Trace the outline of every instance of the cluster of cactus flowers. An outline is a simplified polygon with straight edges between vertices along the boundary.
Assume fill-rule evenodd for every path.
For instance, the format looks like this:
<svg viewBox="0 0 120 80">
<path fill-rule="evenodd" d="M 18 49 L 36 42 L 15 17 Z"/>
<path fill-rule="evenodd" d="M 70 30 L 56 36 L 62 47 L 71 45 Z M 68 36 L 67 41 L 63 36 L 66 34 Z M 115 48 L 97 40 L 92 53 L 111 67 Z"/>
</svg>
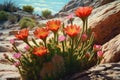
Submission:
<svg viewBox="0 0 120 80">
<path fill-rule="evenodd" d="M 21 76 L 23 80 L 62 80 L 66 77 L 71 75 L 74 73 L 86 70 L 87 69 L 94 65 L 99 64 L 101 59 L 102 59 L 103 53 L 101 50 L 101 45 L 99 45 L 93 44 L 94 38 L 94 34 L 88 26 L 88 18 L 92 11 L 92 8 L 90 7 L 80 7 L 75 11 L 75 15 L 81 19 L 83 23 L 83 27 L 81 27 L 73 23 L 74 18 L 72 14 L 67 17 L 70 22 L 69 24 L 65 26 L 64 23 L 59 20 L 51 20 L 47 22 L 45 27 L 41 27 L 36 29 L 33 33 L 34 33 L 35 38 L 32 38 L 32 43 L 33 41 L 34 45 L 30 44 L 28 37 L 29 35 L 29 31 L 28 29 L 24 29 L 20 30 L 18 34 L 15 35 L 16 39 L 24 41 L 27 44 L 24 49 L 27 51 L 23 52 L 16 47 L 15 40 L 10 40 L 10 41 L 13 46 L 13 51 L 14 49 L 15 53 L 12 58 L 8 57 L 6 54 L 4 55 L 6 59 L 8 59 L 11 63 L 17 67 Z M 47 39 L 51 34 L 55 35 L 51 38 Z M 35 39 L 38 39 L 42 40 L 42 41 L 38 43 Z"/>
</svg>

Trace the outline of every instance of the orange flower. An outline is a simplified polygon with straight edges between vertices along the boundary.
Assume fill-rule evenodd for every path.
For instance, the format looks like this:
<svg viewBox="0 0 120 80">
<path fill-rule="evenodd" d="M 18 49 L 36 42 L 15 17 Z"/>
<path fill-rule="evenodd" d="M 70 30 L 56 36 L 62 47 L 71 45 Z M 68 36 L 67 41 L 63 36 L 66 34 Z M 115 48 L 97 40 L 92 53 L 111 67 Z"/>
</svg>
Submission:
<svg viewBox="0 0 120 80">
<path fill-rule="evenodd" d="M 36 56 L 41 56 L 46 54 L 47 52 L 47 48 L 46 48 L 43 46 L 39 47 L 35 47 L 33 50 L 33 54 L 38 55 Z"/>
<path fill-rule="evenodd" d="M 70 25 L 65 28 L 64 29 L 65 33 L 69 35 L 70 37 L 74 37 L 78 35 L 80 31 L 80 27 L 75 25 Z"/>
<path fill-rule="evenodd" d="M 57 32 L 61 25 L 61 21 L 59 20 L 50 20 L 52 21 L 48 21 L 46 25 L 48 29 L 54 32 Z"/>
<path fill-rule="evenodd" d="M 91 14 L 93 8 L 91 7 L 78 7 L 80 8 L 76 9 L 75 13 L 77 17 L 78 15 L 78 17 L 83 19 L 87 17 Z"/>
<path fill-rule="evenodd" d="M 18 32 L 20 33 L 18 33 L 14 36 L 18 39 L 23 40 L 27 39 L 29 32 L 29 30 L 25 29 L 23 29 Z"/>
<path fill-rule="evenodd" d="M 49 31 L 47 28 L 38 28 L 34 31 L 34 35 L 38 38 L 42 39 L 46 39 L 47 35 L 48 37 Z"/>
</svg>

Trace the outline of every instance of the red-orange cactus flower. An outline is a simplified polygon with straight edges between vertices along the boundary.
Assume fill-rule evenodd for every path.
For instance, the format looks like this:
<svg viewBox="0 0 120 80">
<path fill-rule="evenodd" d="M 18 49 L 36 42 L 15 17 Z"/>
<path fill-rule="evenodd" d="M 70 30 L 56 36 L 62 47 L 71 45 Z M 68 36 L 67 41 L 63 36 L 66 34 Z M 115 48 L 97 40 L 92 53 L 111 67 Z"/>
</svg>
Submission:
<svg viewBox="0 0 120 80">
<path fill-rule="evenodd" d="M 93 8 L 91 7 L 80 7 L 78 8 L 77 8 L 75 12 L 76 16 L 78 16 L 78 17 L 83 19 L 87 17 L 91 14 Z"/>
<path fill-rule="evenodd" d="M 54 32 L 57 32 L 61 25 L 61 21 L 59 20 L 50 20 L 52 21 L 48 21 L 46 25 L 48 29 Z"/>
<path fill-rule="evenodd" d="M 71 37 L 74 37 L 78 35 L 80 31 L 80 27 L 75 25 L 68 25 L 68 26 L 64 28 L 65 33 Z"/>
<path fill-rule="evenodd" d="M 20 33 L 18 33 L 14 36 L 18 39 L 23 40 L 27 39 L 29 32 L 29 30 L 27 29 L 23 29 L 18 32 Z"/>
<path fill-rule="evenodd" d="M 48 37 L 49 31 L 47 28 L 37 28 L 34 32 L 34 34 L 37 38 L 44 39 L 42 40 L 46 39 L 47 35 Z"/>
<path fill-rule="evenodd" d="M 42 56 L 46 54 L 47 52 L 47 48 L 46 48 L 43 46 L 39 47 L 35 47 L 33 50 L 33 54 L 34 54 L 38 56 Z"/>
</svg>

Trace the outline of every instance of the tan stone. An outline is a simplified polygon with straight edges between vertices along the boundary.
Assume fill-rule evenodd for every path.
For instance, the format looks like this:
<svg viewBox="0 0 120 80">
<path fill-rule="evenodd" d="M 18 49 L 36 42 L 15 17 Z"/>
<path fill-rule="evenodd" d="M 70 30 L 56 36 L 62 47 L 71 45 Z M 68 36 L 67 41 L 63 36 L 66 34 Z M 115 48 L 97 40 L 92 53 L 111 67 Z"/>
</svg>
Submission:
<svg viewBox="0 0 120 80">
<path fill-rule="evenodd" d="M 89 19 L 89 25 L 96 34 L 97 35 L 96 40 L 97 43 L 102 44 L 108 41 L 115 36 L 120 33 L 120 0 L 117 0 L 113 2 L 100 7 L 93 10 L 93 12 Z"/>
<path fill-rule="evenodd" d="M 120 61 L 120 34 L 118 35 L 114 38 L 108 42 L 103 45 L 102 48 L 102 49 L 104 53 L 103 58 L 101 62 L 102 63 L 115 62 Z"/>
<path fill-rule="evenodd" d="M 58 16 L 65 16 L 72 12 L 74 12 L 75 9 L 81 6 L 91 6 L 95 8 L 100 7 L 98 6 L 104 5 L 113 1 L 116 1 L 114 0 L 72 0 L 61 9 L 63 10 L 58 11 L 60 12 L 55 15 Z M 66 15 L 66 13 L 67 13 L 67 14 Z"/>
<path fill-rule="evenodd" d="M 0 80 L 20 80 L 20 75 L 17 68 L 13 65 L 11 64 L 10 63 L 7 59 L 5 59 L 3 55 L 5 54 L 9 56 L 10 58 L 14 55 L 12 53 L 8 52 L 3 52 L 5 53 L 0 52 Z"/>
<path fill-rule="evenodd" d="M 0 66 L 0 80 L 10 80 L 8 79 L 13 80 L 20 80 L 20 75 L 17 70 L 13 65 L 5 64 L 0 64 L 1 68 Z"/>
</svg>

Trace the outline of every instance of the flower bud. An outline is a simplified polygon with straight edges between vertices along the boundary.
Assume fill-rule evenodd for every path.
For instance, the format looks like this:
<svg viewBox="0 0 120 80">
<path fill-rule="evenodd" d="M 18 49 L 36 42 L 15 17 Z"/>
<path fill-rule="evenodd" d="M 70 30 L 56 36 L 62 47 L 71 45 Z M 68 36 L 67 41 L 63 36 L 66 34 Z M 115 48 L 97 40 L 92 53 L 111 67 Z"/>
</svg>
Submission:
<svg viewBox="0 0 120 80">
<path fill-rule="evenodd" d="M 103 56 L 103 52 L 102 51 L 98 51 L 97 54 L 97 56 L 101 58 Z"/>
<path fill-rule="evenodd" d="M 66 18 L 70 20 L 71 19 L 73 18 L 73 14 L 69 14 Z"/>
<path fill-rule="evenodd" d="M 88 51 L 85 55 L 86 58 L 89 58 L 90 57 L 90 53 Z"/>
<path fill-rule="evenodd" d="M 13 44 L 15 43 L 15 40 L 14 39 L 10 39 L 10 43 Z"/>
<path fill-rule="evenodd" d="M 88 38 L 87 34 L 85 33 L 83 34 L 82 35 L 82 41 L 86 41 Z"/>
<path fill-rule="evenodd" d="M 19 59 L 21 58 L 21 53 L 17 53 L 13 55 L 14 58 Z"/>
<path fill-rule="evenodd" d="M 64 36 L 59 36 L 58 40 L 61 42 L 65 40 L 67 38 Z"/>
<path fill-rule="evenodd" d="M 101 45 L 96 45 L 96 43 L 93 47 L 94 51 L 100 51 L 101 49 Z"/>
<path fill-rule="evenodd" d="M 7 59 L 8 59 L 8 55 L 7 54 L 3 54 L 4 58 Z"/>
<path fill-rule="evenodd" d="M 20 62 L 14 62 L 13 65 L 17 67 L 21 66 L 20 65 Z"/>
<path fill-rule="evenodd" d="M 24 48 L 25 50 L 29 50 L 30 48 L 27 44 Z"/>
</svg>

